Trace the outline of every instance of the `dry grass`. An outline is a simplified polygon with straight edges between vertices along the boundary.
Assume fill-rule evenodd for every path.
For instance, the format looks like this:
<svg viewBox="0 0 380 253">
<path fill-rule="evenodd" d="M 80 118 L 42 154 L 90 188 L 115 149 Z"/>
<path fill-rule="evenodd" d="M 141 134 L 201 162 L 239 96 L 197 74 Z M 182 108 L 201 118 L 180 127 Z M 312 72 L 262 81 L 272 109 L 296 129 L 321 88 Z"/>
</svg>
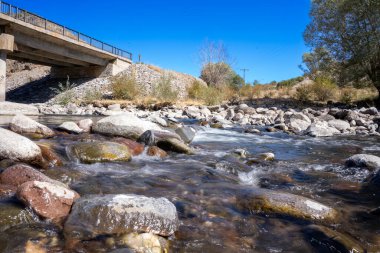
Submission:
<svg viewBox="0 0 380 253">
<path fill-rule="evenodd" d="M 164 74 L 164 70 L 161 68 L 157 66 L 149 64 L 145 65 L 150 69 L 160 73 L 163 74 Z"/>
</svg>

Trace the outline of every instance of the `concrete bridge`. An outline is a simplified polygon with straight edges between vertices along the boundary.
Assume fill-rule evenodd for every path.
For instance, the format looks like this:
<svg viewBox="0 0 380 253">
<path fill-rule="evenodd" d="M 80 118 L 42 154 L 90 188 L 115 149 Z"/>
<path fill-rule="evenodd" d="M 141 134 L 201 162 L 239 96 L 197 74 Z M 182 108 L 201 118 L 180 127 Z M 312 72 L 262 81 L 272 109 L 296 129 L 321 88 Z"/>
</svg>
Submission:
<svg viewBox="0 0 380 253">
<path fill-rule="evenodd" d="M 127 68 L 132 62 L 132 54 L 71 29 L 4 2 L 0 1 L 0 101 L 5 101 L 6 83 L 6 59 L 22 60 L 53 67 L 51 75 L 58 78 L 69 76 L 74 78 L 87 77 L 97 77 L 101 76 L 114 75 Z"/>
</svg>

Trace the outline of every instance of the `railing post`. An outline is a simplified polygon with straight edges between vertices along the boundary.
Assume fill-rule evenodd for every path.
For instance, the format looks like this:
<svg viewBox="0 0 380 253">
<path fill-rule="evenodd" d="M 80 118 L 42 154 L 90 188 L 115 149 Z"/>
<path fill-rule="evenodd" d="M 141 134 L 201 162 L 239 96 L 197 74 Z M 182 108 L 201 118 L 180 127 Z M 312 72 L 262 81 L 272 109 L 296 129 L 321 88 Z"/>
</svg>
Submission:
<svg viewBox="0 0 380 253">
<path fill-rule="evenodd" d="M 45 30 L 47 30 L 47 19 L 45 19 Z"/>
</svg>

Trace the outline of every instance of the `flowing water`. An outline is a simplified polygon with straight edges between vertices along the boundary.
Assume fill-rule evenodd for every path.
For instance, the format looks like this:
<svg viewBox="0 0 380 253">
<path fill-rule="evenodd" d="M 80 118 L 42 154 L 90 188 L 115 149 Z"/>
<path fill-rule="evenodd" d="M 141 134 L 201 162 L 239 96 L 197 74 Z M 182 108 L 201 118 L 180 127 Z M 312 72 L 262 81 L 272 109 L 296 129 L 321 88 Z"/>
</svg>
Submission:
<svg viewBox="0 0 380 253">
<path fill-rule="evenodd" d="M 80 135 L 60 135 L 56 138 L 40 141 L 53 143 L 55 149 L 65 160 L 65 166 L 50 169 L 44 172 L 49 176 L 67 183 L 82 196 L 88 194 L 140 194 L 153 197 L 166 197 L 176 205 L 180 221 L 179 231 L 170 240 L 171 252 L 349 252 L 312 233 L 308 233 L 305 229 L 311 222 L 290 217 L 285 215 L 251 212 L 238 209 L 236 201 L 244 190 L 255 188 L 263 188 L 305 196 L 337 209 L 341 218 L 337 224 L 326 224 L 315 222 L 336 230 L 373 252 L 380 251 L 380 226 L 378 213 L 370 211 L 379 206 L 371 193 L 361 189 L 362 182 L 371 173 L 365 169 L 344 167 L 344 160 L 353 154 L 362 153 L 380 155 L 379 137 L 354 137 L 346 136 L 326 138 L 315 138 L 296 136 L 281 133 L 245 134 L 240 127 L 228 129 L 214 129 L 197 126 L 198 132 L 191 145 L 196 151 L 196 155 L 171 154 L 163 160 L 142 155 L 135 157 L 130 163 L 103 163 L 89 165 L 81 164 L 68 158 L 65 151 L 67 145 L 84 137 Z M 18 242 L 32 238 L 36 241 L 45 239 L 36 237 L 35 233 L 42 230 L 47 231 L 58 238 L 57 246 L 64 243 L 60 230 L 45 222 L 37 221 L 33 228 L 23 226 L 2 232 L 0 242 L 10 240 Z M 78 252 L 111 252 L 104 239 L 98 238 L 92 241 L 84 242 Z M 38 121 L 53 127 L 64 121 L 80 119 L 75 117 L 55 116 L 38 117 Z M 263 152 L 273 152 L 276 157 L 275 161 L 245 163 Z M 243 148 L 249 153 L 246 159 L 235 157 L 232 152 L 237 148 Z M 15 203 L 1 202 L 0 209 Z M 104 139 L 105 137 L 92 135 L 92 138 Z M 3 117 L 2 122 L 6 122 L 9 118 Z"/>
</svg>

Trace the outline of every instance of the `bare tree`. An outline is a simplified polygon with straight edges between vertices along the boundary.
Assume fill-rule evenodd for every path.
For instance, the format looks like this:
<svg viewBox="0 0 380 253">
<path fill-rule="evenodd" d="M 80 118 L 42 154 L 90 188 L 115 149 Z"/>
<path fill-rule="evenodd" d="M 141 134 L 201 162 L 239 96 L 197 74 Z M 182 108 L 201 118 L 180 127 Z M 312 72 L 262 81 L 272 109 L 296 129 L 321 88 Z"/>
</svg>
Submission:
<svg viewBox="0 0 380 253">
<path fill-rule="evenodd" d="M 230 59 L 228 51 L 223 42 L 206 41 L 199 51 L 199 57 L 201 65 L 201 77 L 208 85 L 216 87 L 221 87 L 227 84 L 231 79 L 234 73 L 230 66 Z"/>
</svg>

